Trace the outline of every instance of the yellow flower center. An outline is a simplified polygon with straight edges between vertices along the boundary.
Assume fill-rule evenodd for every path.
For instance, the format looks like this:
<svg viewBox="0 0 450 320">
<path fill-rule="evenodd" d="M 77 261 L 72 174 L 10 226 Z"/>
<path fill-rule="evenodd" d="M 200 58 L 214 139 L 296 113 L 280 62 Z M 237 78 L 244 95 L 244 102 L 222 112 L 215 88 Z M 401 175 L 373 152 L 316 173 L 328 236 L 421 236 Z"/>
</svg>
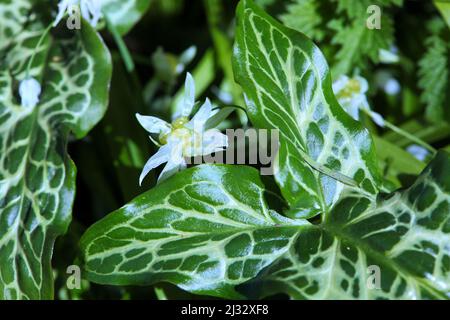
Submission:
<svg viewBox="0 0 450 320">
<path fill-rule="evenodd" d="M 173 135 L 175 132 L 181 129 L 189 130 L 185 128 L 185 124 L 189 122 L 189 121 L 188 117 L 182 117 L 175 119 L 172 123 L 171 128 L 171 132 L 164 134 L 159 135 L 159 140 L 162 145 L 167 144 L 169 136 Z M 179 137 L 186 134 L 187 133 L 183 131 L 179 131 L 175 136 Z"/>
<path fill-rule="evenodd" d="M 202 144 L 201 134 L 191 129 L 184 127 L 190 120 L 186 117 L 182 117 L 177 119 L 172 122 L 172 128 L 169 133 L 160 135 L 159 140 L 161 144 L 167 144 L 168 140 L 171 138 L 181 141 L 183 153 L 184 156 L 192 156 L 201 148 Z"/>
<path fill-rule="evenodd" d="M 359 81 L 357 79 L 353 78 L 351 79 L 350 79 L 344 88 L 338 92 L 337 97 L 338 99 L 347 98 L 352 98 L 353 95 L 360 93 L 361 89 L 361 85 Z"/>
<path fill-rule="evenodd" d="M 172 128 L 174 129 L 178 129 L 183 128 L 185 124 L 189 122 L 189 121 L 188 117 L 182 117 L 175 119 L 172 123 Z"/>
</svg>

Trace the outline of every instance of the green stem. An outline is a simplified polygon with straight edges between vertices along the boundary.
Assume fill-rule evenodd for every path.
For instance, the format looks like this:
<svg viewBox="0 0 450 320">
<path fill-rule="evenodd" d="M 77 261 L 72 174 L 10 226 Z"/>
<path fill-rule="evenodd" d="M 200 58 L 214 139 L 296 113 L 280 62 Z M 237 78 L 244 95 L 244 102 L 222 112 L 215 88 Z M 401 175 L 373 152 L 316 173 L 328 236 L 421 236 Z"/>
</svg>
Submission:
<svg viewBox="0 0 450 320">
<path fill-rule="evenodd" d="M 384 121 L 384 125 L 388 128 L 409 140 L 423 147 L 432 153 L 433 155 L 437 153 L 437 150 L 433 147 L 424 141 L 408 132 L 404 130 L 385 120 Z M 371 110 L 361 109 L 362 110 L 370 117 L 371 117 Z"/>
<path fill-rule="evenodd" d="M 33 53 L 28 62 L 26 70 L 26 78 L 29 78 L 30 74 L 30 71 L 36 55 L 37 53 L 37 49 L 39 48 L 53 26 L 53 22 L 49 25 L 48 25 L 44 32 L 41 36 L 35 48 L 34 49 Z"/>
<path fill-rule="evenodd" d="M 159 287 L 156 287 L 154 288 L 155 294 L 158 300 L 168 300 L 167 295 L 165 293 L 164 289 Z"/>
<path fill-rule="evenodd" d="M 105 19 L 107 27 L 109 31 L 112 35 L 115 41 L 125 65 L 126 69 L 130 73 L 134 70 L 135 66 L 133 60 L 133 59 L 126 45 L 118 31 L 105 12 L 103 12 L 103 15 Z"/>
</svg>

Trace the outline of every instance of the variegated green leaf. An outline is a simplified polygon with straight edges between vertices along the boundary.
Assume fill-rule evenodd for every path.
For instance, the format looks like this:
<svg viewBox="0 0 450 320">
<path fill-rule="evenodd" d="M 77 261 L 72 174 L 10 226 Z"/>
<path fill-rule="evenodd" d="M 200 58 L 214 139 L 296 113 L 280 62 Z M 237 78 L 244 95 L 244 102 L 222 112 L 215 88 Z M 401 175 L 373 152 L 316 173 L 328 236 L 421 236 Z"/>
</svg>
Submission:
<svg viewBox="0 0 450 320">
<path fill-rule="evenodd" d="M 62 38 L 47 36 L 42 43 L 30 73 L 42 83 L 40 102 L 35 108 L 22 107 L 18 98 L 18 84 L 24 77 L 27 62 L 44 29 L 34 14 L 24 27 L 17 27 L 20 32 L 5 46 L 4 38 L 0 40 L 0 90 L 0 299 L 48 299 L 53 297 L 51 258 L 55 238 L 65 232 L 70 221 L 75 189 L 75 177 L 76 169 L 66 152 L 68 132 L 73 131 L 77 137 L 82 137 L 101 119 L 107 106 L 108 90 L 111 73 L 111 65 L 109 53 L 97 33 L 87 24 L 83 22 L 81 30 L 69 32 Z M 19 6 L 15 10 L 3 16 L 8 24 L 13 25 L 23 13 Z M 12 3 L 21 2 L 1 0 L 0 12 L 9 12 Z"/>
<path fill-rule="evenodd" d="M 144 285 L 162 281 L 168 281 L 192 292 L 224 297 L 236 297 L 234 286 L 255 277 L 262 269 L 270 264 L 287 250 L 294 235 L 300 227 L 300 223 L 286 223 L 286 219 L 269 210 L 264 199 L 265 189 L 256 170 L 248 167 L 216 165 L 202 165 L 179 173 L 170 179 L 138 197 L 122 208 L 114 212 L 91 227 L 82 238 L 81 245 L 85 263 L 85 273 L 90 281 L 106 284 L 127 285 Z"/>
<path fill-rule="evenodd" d="M 236 80 L 243 87 L 247 100 L 247 109 L 252 122 L 256 127 L 280 129 L 280 145 L 277 170 L 275 176 L 284 196 L 292 208 L 291 215 L 297 217 L 311 216 L 321 212 L 326 213 L 338 199 L 344 187 L 344 183 L 356 186 L 368 193 L 375 193 L 378 189 L 380 182 L 373 142 L 370 136 L 360 123 L 352 119 L 339 105 L 332 92 L 331 79 L 327 64 L 320 50 L 304 35 L 285 27 L 257 7 L 249 0 L 242 0 L 239 6 L 238 11 L 235 51 L 233 61 Z"/>
<path fill-rule="evenodd" d="M 285 292 L 298 299 L 421 299 L 450 298 L 450 155 L 442 150 L 410 188 L 387 195 L 380 195 L 375 201 L 356 193 L 347 194 L 326 217 L 323 225 L 306 228 L 299 234 L 290 250 L 262 274 L 259 279 L 247 288 L 251 292 L 260 292 L 262 296 L 281 292 Z M 379 288 L 376 279 L 378 268 L 379 274 Z"/>
<path fill-rule="evenodd" d="M 120 34 L 126 34 L 140 19 L 146 12 L 150 4 L 150 0 L 129 0 L 125 1 L 121 0 L 102 0 L 102 9 L 104 13 L 108 15 L 108 17 L 115 26 Z"/>
<path fill-rule="evenodd" d="M 10 44 L 11 40 L 17 35 L 18 35 L 23 28 L 26 21 L 28 13 L 31 7 L 31 2 L 28 0 L 0 0 L 0 50 L 3 50 L 6 46 Z"/>
</svg>

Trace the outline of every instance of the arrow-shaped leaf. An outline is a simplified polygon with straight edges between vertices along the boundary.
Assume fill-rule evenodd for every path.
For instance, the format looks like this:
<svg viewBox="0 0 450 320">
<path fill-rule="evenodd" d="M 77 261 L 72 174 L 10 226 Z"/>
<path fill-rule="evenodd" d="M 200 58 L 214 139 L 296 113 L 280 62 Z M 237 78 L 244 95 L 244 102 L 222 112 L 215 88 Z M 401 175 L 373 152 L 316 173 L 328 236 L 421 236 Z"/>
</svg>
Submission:
<svg viewBox="0 0 450 320">
<path fill-rule="evenodd" d="M 450 156 L 442 151 L 409 189 L 372 198 L 349 192 L 326 217 L 322 224 L 316 225 L 284 219 L 268 209 L 264 200 L 264 188 L 255 170 L 247 167 L 205 165 L 184 171 L 134 200 L 91 227 L 82 238 L 82 247 L 88 279 L 97 283 L 123 285 L 145 285 L 160 281 L 168 281 L 192 292 L 223 297 L 235 297 L 233 287 L 259 275 L 256 279 L 243 285 L 244 292 L 251 297 L 259 297 L 284 292 L 297 299 L 373 299 L 450 298 Z M 371 272 L 380 268 L 380 287 L 370 279 Z"/>
<path fill-rule="evenodd" d="M 146 285 L 161 281 L 171 282 L 186 290 L 197 293 L 226 297 L 236 297 L 234 286 L 253 278 L 265 267 L 269 265 L 287 250 L 293 237 L 300 227 L 300 223 L 279 225 L 284 219 L 268 209 L 264 199 L 265 189 L 256 170 L 245 166 L 202 165 L 179 173 L 170 179 L 138 197 L 128 204 L 94 225 L 82 237 L 81 244 L 88 279 L 97 283 L 123 285 Z"/>
<path fill-rule="evenodd" d="M 302 231 L 289 251 L 261 275 L 259 279 L 247 288 L 250 293 L 259 292 L 263 296 L 281 292 L 285 292 L 297 299 L 450 299 L 450 157 L 448 153 L 441 151 L 410 188 L 387 195 L 380 195 L 375 202 L 359 194 L 348 194 L 337 204 L 321 226 L 312 226 Z M 377 284 L 376 276 L 379 276 L 379 288 Z"/>
<path fill-rule="evenodd" d="M 27 19 L 27 13 L 31 6 L 30 1 L 26 0 L 18 0 L 12 1 L 4 0 L 0 0 L 0 17 L 1 21 L 0 26 L 0 50 L 2 50 L 9 45 L 12 40 L 24 27 L 25 23 Z"/>
<path fill-rule="evenodd" d="M 332 91 L 331 78 L 326 61 L 319 49 L 304 35 L 293 30 L 286 28 L 248 0 L 242 0 L 238 8 L 235 52 L 233 60 L 236 80 L 241 84 L 246 95 L 248 113 L 253 124 L 259 128 L 280 129 L 280 146 L 277 171 L 275 176 L 284 196 L 293 209 L 291 215 L 297 217 L 304 217 L 327 211 L 338 199 L 343 189 L 344 184 L 357 185 L 368 193 L 374 193 L 378 190 L 380 183 L 373 142 L 368 132 L 356 121 L 351 118 L 339 105 Z"/>
<path fill-rule="evenodd" d="M 0 38 L 0 89 L 0 299 L 48 299 L 53 297 L 52 271 L 50 262 L 55 238 L 65 232 L 70 221 L 75 189 L 75 177 L 76 169 L 66 152 L 68 132 L 73 131 L 77 137 L 82 137 L 100 120 L 106 110 L 111 69 L 110 56 L 100 37 L 87 23 L 83 23 L 81 30 L 71 32 L 63 38 L 45 37 L 30 71 L 43 85 L 39 104 L 33 108 L 22 107 L 17 97 L 18 81 L 23 79 L 28 60 L 44 29 L 41 23 L 30 18 L 16 37 Z M 1 1 L 0 13 L 4 13 L 2 17 L 2 24 L 13 25 L 16 17 L 31 16 L 19 6 L 10 5 L 21 2 Z"/>
</svg>

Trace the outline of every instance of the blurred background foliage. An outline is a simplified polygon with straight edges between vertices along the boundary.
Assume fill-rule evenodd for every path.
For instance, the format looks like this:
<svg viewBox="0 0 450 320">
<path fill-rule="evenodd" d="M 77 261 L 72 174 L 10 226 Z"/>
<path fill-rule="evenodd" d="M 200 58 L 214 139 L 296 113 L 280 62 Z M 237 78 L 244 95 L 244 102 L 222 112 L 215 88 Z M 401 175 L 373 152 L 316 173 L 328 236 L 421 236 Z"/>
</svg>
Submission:
<svg viewBox="0 0 450 320">
<path fill-rule="evenodd" d="M 145 161 L 156 150 L 135 119 L 135 113 L 149 114 L 168 119 L 182 93 L 185 71 L 191 72 L 196 82 L 198 100 L 209 96 L 217 106 L 244 105 L 241 89 L 234 81 L 231 61 L 234 32 L 234 13 L 238 0 L 149 0 L 150 4 L 147 12 L 137 25 L 123 38 L 132 56 L 135 67 L 131 71 L 126 68 L 113 38 L 107 31 L 101 33 L 113 55 L 114 69 L 110 95 L 110 104 L 104 120 L 84 139 L 70 144 L 69 151 L 78 167 L 77 192 L 72 224 L 68 233 L 57 241 L 54 256 L 54 263 L 56 279 L 55 296 L 60 299 L 155 299 L 198 298 L 167 284 L 139 288 L 102 286 L 83 281 L 81 290 L 67 290 L 67 265 L 76 263 L 78 240 L 86 227 L 118 208 L 155 184 L 155 177 L 148 178 L 141 188 L 138 184 L 138 178 Z M 370 84 L 369 101 L 372 109 L 380 113 L 390 122 L 437 148 L 445 148 L 450 151 L 450 81 L 449 77 L 450 55 L 450 5 L 444 0 L 257 0 L 267 11 L 288 26 L 302 32 L 315 41 L 324 53 L 330 65 L 334 80 L 343 73 L 350 76 L 358 74 L 366 78 Z M 392 131 L 375 127 L 369 118 L 362 118 L 364 123 L 374 136 L 381 169 L 389 183 L 396 188 L 407 186 L 413 177 L 423 169 L 428 159 L 418 159 L 406 151 L 411 141 Z M 381 29 L 374 33 L 366 27 L 367 7 L 376 3 L 382 10 Z M 248 126 L 244 111 L 240 111 L 230 117 L 220 128 Z"/>
</svg>

